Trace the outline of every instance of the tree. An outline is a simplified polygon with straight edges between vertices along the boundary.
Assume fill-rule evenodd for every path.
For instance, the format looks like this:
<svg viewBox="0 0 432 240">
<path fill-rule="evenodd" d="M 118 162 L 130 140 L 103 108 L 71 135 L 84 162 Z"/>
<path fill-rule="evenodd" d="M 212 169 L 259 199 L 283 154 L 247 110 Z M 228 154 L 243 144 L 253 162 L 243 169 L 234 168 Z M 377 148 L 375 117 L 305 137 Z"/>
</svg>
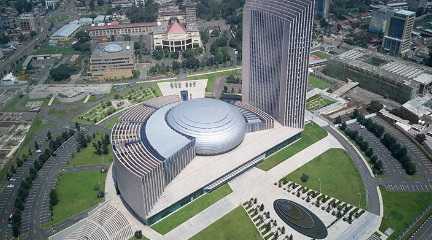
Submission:
<svg viewBox="0 0 432 240">
<path fill-rule="evenodd" d="M 142 239 L 143 235 L 142 236 L 142 232 L 143 231 L 139 230 L 134 233 L 134 237 L 137 239 Z"/>
<path fill-rule="evenodd" d="M 52 135 L 50 131 L 48 131 L 47 134 L 47 139 L 50 140 L 52 139 Z"/>
<path fill-rule="evenodd" d="M 300 176 L 300 180 L 304 183 L 308 181 L 309 177 L 307 174 L 303 173 L 301 177 Z"/>
<path fill-rule="evenodd" d="M 420 144 L 423 144 L 426 139 L 426 135 L 424 134 L 417 134 L 415 138 Z"/>
<path fill-rule="evenodd" d="M 205 30 L 204 30 L 200 32 L 201 38 L 202 41 L 205 46 L 208 42 L 210 37 L 209 32 L 207 29 Z"/>
<path fill-rule="evenodd" d="M 374 113 L 378 112 L 383 109 L 384 105 L 379 102 L 374 100 L 372 101 L 371 101 L 369 105 L 367 107 L 367 111 L 371 112 L 369 113 Z"/>
<path fill-rule="evenodd" d="M 50 75 L 53 79 L 55 81 L 62 81 L 67 79 L 73 74 L 76 72 L 76 69 L 73 67 L 69 65 L 65 64 L 62 64 L 57 67 L 53 69 L 50 71 Z"/>
<path fill-rule="evenodd" d="M 9 42 L 10 40 L 8 34 L 7 36 L 5 32 L 1 32 L 0 35 L 0 44 L 5 44 Z"/>
<path fill-rule="evenodd" d="M 52 191 L 51 189 L 50 196 L 50 206 L 52 207 L 58 204 L 58 196 L 56 190 L 57 189 L 53 189 Z"/>
<path fill-rule="evenodd" d="M 132 23 L 141 22 L 153 22 L 157 19 L 159 8 L 159 4 L 158 4 L 153 0 L 147 0 L 144 7 L 140 6 L 133 6 L 130 10 L 126 12 L 126 14 Z"/>
<path fill-rule="evenodd" d="M 15 3 L 15 7 L 16 9 L 20 14 L 26 12 L 30 12 L 32 9 L 32 1 L 24 0 L 16 0 Z"/>
</svg>

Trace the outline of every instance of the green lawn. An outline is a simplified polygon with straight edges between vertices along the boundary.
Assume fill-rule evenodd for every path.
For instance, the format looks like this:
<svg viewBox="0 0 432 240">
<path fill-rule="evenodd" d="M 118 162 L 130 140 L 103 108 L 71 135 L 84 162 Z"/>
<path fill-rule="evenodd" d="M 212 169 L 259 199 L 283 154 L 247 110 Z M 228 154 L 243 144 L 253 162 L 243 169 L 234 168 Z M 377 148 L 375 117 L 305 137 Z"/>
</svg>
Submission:
<svg viewBox="0 0 432 240">
<path fill-rule="evenodd" d="M 206 92 L 213 92 L 214 84 L 216 80 L 217 79 L 221 77 L 227 77 L 232 74 L 237 74 L 241 73 L 241 70 L 231 70 L 233 71 L 229 71 L 217 73 L 208 74 L 197 76 L 192 77 L 188 77 L 188 80 L 197 80 L 208 79 L 207 88 L 206 87 Z"/>
<path fill-rule="evenodd" d="M 153 229 L 162 234 L 166 234 L 178 226 L 194 216 L 207 208 L 232 192 L 232 191 L 228 184 L 226 184 L 209 193 L 204 195 L 182 208 L 167 217 L 155 224 L 151 226 Z"/>
<path fill-rule="evenodd" d="M 319 58 L 325 60 L 323 59 L 327 59 L 331 57 L 331 55 L 325 52 L 321 51 L 316 51 L 318 52 L 313 52 L 312 55 L 319 57 Z"/>
<path fill-rule="evenodd" d="M 313 111 L 318 110 L 334 103 L 336 102 L 334 101 L 323 97 L 318 94 L 312 97 L 307 101 L 306 106 L 309 111 Z"/>
<path fill-rule="evenodd" d="M 80 152 L 75 153 L 72 160 L 68 163 L 68 166 L 74 167 L 79 166 L 91 165 L 104 164 L 109 165 L 112 161 L 113 157 L 112 154 L 112 150 L 110 146 L 109 147 L 109 153 L 105 155 L 98 155 L 95 153 L 95 149 L 92 145 L 92 143 L 91 143 L 85 148 L 80 150 Z M 100 140 L 101 136 L 96 136 L 96 140 L 93 140 L 93 142 L 97 142 L 97 140 Z"/>
<path fill-rule="evenodd" d="M 313 144 L 326 137 L 328 133 L 322 128 L 314 123 L 308 123 L 305 127 L 300 140 L 284 148 L 268 157 L 257 166 L 259 168 L 265 171 L 267 171 L 301 151 Z"/>
<path fill-rule="evenodd" d="M 108 119 L 102 123 L 103 126 L 108 129 L 112 129 L 113 128 L 115 124 L 119 122 L 119 119 L 122 114 L 120 114 L 122 113 L 118 114 Z"/>
<path fill-rule="evenodd" d="M 311 85 L 313 88 L 326 89 L 331 87 L 331 84 L 328 82 L 319 78 L 315 77 L 314 75 L 310 74 L 309 77 L 309 81 L 308 79 L 309 85 Z"/>
<path fill-rule="evenodd" d="M 262 240 L 262 238 L 256 229 L 256 228 L 250 219 L 245 211 L 242 207 L 238 207 L 232 211 L 191 238 L 191 240 Z"/>
<path fill-rule="evenodd" d="M 384 206 L 384 214 L 383 221 L 380 227 L 380 231 L 384 231 L 388 228 L 392 228 L 395 232 L 391 235 L 389 239 L 396 239 L 428 206 L 432 204 L 432 193 L 428 192 L 389 192 L 382 189 L 381 190 Z"/>
<path fill-rule="evenodd" d="M 98 171 L 83 171 L 76 173 L 65 173 L 59 177 L 56 189 L 58 196 L 59 202 L 53 209 L 53 218 L 51 224 L 57 224 L 95 205 L 103 200 L 96 197 L 99 190 L 104 190 L 105 179 L 106 175 L 101 173 Z"/>
<path fill-rule="evenodd" d="M 21 112 L 28 111 L 28 109 L 26 107 L 26 105 L 29 100 L 28 96 L 27 96 L 18 95 L 8 100 L 4 106 L 1 111 L 6 112 Z"/>
<path fill-rule="evenodd" d="M 365 190 L 359 173 L 352 160 L 344 150 L 340 149 L 330 149 L 310 162 L 285 177 L 285 179 L 299 183 L 309 188 L 319 191 L 321 186 L 321 192 L 325 194 L 362 208 L 366 207 Z M 301 182 L 300 177 L 304 174 L 309 175 L 309 180 L 306 182 Z"/>
</svg>

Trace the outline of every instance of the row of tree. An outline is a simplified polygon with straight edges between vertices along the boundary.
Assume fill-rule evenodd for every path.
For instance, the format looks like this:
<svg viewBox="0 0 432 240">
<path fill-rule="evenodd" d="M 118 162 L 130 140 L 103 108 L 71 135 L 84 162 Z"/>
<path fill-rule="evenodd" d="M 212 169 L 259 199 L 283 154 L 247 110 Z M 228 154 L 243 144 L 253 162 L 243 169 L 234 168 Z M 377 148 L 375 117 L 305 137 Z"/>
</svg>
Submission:
<svg viewBox="0 0 432 240">
<path fill-rule="evenodd" d="M 34 180 L 37 176 L 38 171 L 41 169 L 46 162 L 53 154 L 55 150 L 59 147 L 68 139 L 73 136 L 74 132 L 73 130 L 68 130 L 70 131 L 65 131 L 59 136 L 54 139 L 49 131 L 47 134 L 47 138 L 49 142 L 49 146 L 42 152 L 34 162 L 32 167 L 29 170 L 29 174 L 24 180 L 21 184 L 18 190 L 18 194 L 14 204 L 15 210 L 13 216 L 11 220 L 13 235 L 16 237 L 18 237 L 20 233 L 21 219 L 21 213 L 24 209 L 24 205 L 26 198 L 27 198 Z M 35 141 L 34 145 L 36 150 L 40 148 L 39 144 Z"/>
<path fill-rule="evenodd" d="M 384 127 L 376 123 L 370 119 L 365 119 L 365 117 L 357 111 L 355 111 L 352 117 L 356 117 L 358 123 L 366 127 L 366 129 L 373 133 L 387 148 L 391 152 L 392 156 L 400 162 L 405 171 L 409 175 L 414 175 L 416 172 L 416 167 L 407 154 L 407 148 L 403 144 L 399 143 L 397 139 L 390 134 L 385 132 Z"/>
<path fill-rule="evenodd" d="M 373 172 L 376 174 L 380 175 L 384 173 L 383 165 L 382 161 L 378 159 L 378 157 L 374 152 L 373 148 L 370 147 L 368 142 L 364 140 L 362 136 L 360 135 L 359 135 L 358 131 L 352 130 L 350 130 L 347 126 L 345 122 L 341 125 L 340 129 L 343 130 L 345 134 L 355 142 L 369 159 L 369 161 L 372 167 Z"/>
</svg>

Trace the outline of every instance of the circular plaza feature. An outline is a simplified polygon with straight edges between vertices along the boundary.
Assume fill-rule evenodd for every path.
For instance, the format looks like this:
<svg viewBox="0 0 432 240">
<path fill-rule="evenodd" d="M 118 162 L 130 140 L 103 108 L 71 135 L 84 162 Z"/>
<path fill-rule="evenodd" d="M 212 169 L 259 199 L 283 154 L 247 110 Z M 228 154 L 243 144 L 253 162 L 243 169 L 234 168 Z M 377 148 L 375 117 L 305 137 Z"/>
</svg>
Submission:
<svg viewBox="0 0 432 240">
<path fill-rule="evenodd" d="M 279 199 L 273 202 L 274 209 L 279 217 L 288 225 L 292 228 L 306 236 L 315 239 L 322 239 L 326 238 L 328 234 L 327 229 L 323 222 L 313 213 L 309 210 L 301 205 L 289 200 L 283 199 Z"/>
<path fill-rule="evenodd" d="M 170 110 L 166 117 L 167 122 L 170 127 L 181 134 L 195 139 L 195 147 L 197 155 L 215 155 L 227 152 L 238 146 L 244 139 L 246 132 L 246 121 L 239 109 L 229 104 L 219 100 L 211 99 L 196 99 L 181 103 Z"/>
<path fill-rule="evenodd" d="M 122 46 L 118 45 L 120 44 L 110 43 L 112 44 L 109 44 L 104 47 L 104 51 L 110 53 L 114 53 L 119 52 L 123 50 Z"/>
</svg>

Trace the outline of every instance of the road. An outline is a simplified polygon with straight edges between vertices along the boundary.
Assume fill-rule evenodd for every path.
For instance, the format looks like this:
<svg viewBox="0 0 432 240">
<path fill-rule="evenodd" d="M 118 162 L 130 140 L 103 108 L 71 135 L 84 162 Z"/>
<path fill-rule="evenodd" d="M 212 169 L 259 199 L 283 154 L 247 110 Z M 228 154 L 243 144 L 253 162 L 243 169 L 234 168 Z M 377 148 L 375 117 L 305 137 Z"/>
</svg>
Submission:
<svg viewBox="0 0 432 240">
<path fill-rule="evenodd" d="M 381 209 L 379 197 L 377 188 L 378 186 L 375 180 L 371 175 L 368 169 L 366 164 L 358 153 L 350 143 L 338 132 L 331 127 L 328 126 L 324 128 L 337 139 L 342 145 L 346 150 L 349 155 L 350 155 L 360 174 L 366 191 L 367 199 L 367 209 L 368 211 L 377 215 L 380 215 L 380 211 Z"/>
<path fill-rule="evenodd" d="M 0 61 L 0 76 L 3 76 L 10 72 L 14 70 L 18 62 L 28 55 L 30 55 L 34 48 L 42 43 L 48 39 L 50 33 L 49 30 L 49 23 L 47 19 L 48 17 L 63 16 L 77 16 L 76 8 L 74 2 L 76 1 L 63 1 L 62 6 L 58 9 L 51 12 L 40 21 L 41 26 L 40 27 L 37 35 L 31 40 L 18 47 L 16 51 L 4 61 Z"/>
</svg>

